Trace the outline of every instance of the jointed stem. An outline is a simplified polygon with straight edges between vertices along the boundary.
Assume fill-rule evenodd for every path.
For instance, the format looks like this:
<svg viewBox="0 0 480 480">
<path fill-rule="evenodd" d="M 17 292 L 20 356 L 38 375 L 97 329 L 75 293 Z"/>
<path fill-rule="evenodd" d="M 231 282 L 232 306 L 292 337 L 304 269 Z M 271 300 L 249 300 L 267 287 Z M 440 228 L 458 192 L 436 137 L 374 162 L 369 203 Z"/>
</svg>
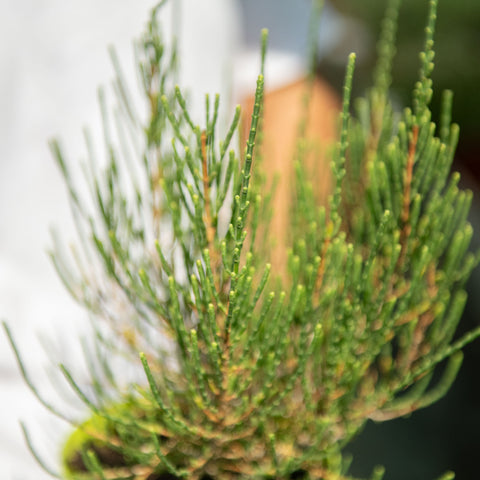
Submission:
<svg viewBox="0 0 480 480">
<path fill-rule="evenodd" d="M 215 229 L 213 225 L 211 210 L 210 187 L 209 182 L 210 182 L 208 169 L 207 148 L 207 135 L 204 130 L 201 135 L 202 172 L 203 187 L 204 203 L 204 209 L 205 213 L 204 220 L 205 221 L 208 250 L 212 254 L 213 243 L 215 234 Z"/>
<path fill-rule="evenodd" d="M 410 215 L 411 195 L 411 187 L 413 175 L 413 169 L 417 145 L 418 139 L 419 129 L 418 125 L 414 125 L 412 129 L 412 137 L 410 142 L 405 173 L 404 182 L 403 204 L 401 216 L 401 219 L 403 226 L 401 233 L 400 241 L 402 249 L 398 262 L 398 266 L 401 266 L 404 262 L 407 251 L 407 245 L 408 239 L 411 233 Z"/>
</svg>

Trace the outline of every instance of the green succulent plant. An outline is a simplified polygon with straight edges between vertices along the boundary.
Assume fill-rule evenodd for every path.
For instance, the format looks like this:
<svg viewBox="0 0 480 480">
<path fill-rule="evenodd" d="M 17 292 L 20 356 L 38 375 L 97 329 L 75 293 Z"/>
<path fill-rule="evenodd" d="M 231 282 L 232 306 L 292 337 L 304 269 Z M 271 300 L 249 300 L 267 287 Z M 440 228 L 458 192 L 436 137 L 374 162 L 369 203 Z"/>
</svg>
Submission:
<svg viewBox="0 0 480 480">
<path fill-rule="evenodd" d="M 141 45 L 140 74 L 148 111 L 146 122 L 139 119 L 117 65 L 116 91 L 121 108 L 115 119 L 119 147 L 114 141 L 107 109 L 103 107 L 107 157 L 106 167 L 98 172 L 93 154 L 86 176 L 91 195 L 89 203 L 82 196 L 58 143 L 51 144 L 67 185 L 81 243 L 72 261 L 56 249 L 53 261 L 69 292 L 93 315 L 97 347 L 90 353 L 91 385 L 81 385 L 64 366 L 65 378 L 92 413 L 89 419 L 77 423 L 63 450 L 63 478 L 72 479 L 305 479 L 332 480 L 349 479 L 349 461 L 341 452 L 369 420 L 383 421 L 409 414 L 440 399 L 451 385 L 462 362 L 461 348 L 480 334 L 480 327 L 454 341 L 454 334 L 466 301 L 464 285 L 479 257 L 468 250 L 473 232 L 467 219 L 472 193 L 458 189 L 459 174 L 449 174 L 459 130 L 450 117 L 452 94 L 445 92 L 439 126 L 432 122 L 429 104 L 432 96 L 433 42 L 437 2 L 431 1 L 419 79 L 414 88 L 411 108 L 396 112 L 388 99 L 399 0 L 392 0 L 389 6 L 379 45 L 374 85 L 363 98 L 350 102 L 355 56 L 348 57 L 338 142 L 331 159 L 334 182 L 327 206 L 316 204 L 314 182 L 304 171 L 301 137 L 296 167 L 288 274 L 271 271 L 267 250 L 255 238 L 259 228 L 268 228 L 268 196 L 255 149 L 260 130 L 264 77 L 259 74 L 250 131 L 244 152 L 233 144 L 241 113 L 238 107 L 229 126 L 222 125 L 219 98 L 206 97 L 206 118 L 203 126 L 193 123 L 185 96 L 172 80 L 178 55 L 163 44 L 156 7 Z M 145 374 L 138 384 L 128 384 L 110 366 L 119 355 Z M 432 386 L 435 367 L 446 360 L 441 379 Z M 382 479 L 383 468 L 376 468 L 371 479 Z"/>
</svg>

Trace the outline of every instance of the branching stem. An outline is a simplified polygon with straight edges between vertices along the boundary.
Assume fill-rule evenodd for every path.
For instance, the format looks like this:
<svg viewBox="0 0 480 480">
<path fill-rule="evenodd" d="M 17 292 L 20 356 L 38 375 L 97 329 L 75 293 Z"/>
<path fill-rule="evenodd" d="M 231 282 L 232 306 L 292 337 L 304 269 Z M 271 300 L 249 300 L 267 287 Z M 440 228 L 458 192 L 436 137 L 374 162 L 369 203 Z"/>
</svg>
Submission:
<svg viewBox="0 0 480 480">
<path fill-rule="evenodd" d="M 204 195 L 204 209 L 205 213 L 204 217 L 208 249 L 211 255 L 213 252 L 213 244 L 215 233 L 215 229 L 213 225 L 211 209 L 210 188 L 210 182 L 208 169 L 207 146 L 207 135 L 204 130 L 201 135 L 201 144 L 202 166 L 203 193 Z"/>
<path fill-rule="evenodd" d="M 402 265 L 405 259 L 405 256 L 407 252 L 407 242 L 411 232 L 410 216 L 411 194 L 411 187 L 413 175 L 413 169 L 418 139 L 419 129 L 418 125 L 414 125 L 412 129 L 412 135 L 409 148 L 404 180 L 403 205 L 401 215 L 401 219 L 403 227 L 401 233 L 400 241 L 402 249 L 398 262 L 398 266 Z"/>
</svg>

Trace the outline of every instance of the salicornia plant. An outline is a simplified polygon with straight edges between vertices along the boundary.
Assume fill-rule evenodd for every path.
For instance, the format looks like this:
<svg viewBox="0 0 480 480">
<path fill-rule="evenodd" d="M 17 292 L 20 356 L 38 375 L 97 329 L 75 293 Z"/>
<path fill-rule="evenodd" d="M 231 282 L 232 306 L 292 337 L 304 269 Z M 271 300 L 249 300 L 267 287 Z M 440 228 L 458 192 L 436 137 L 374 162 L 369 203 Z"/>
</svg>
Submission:
<svg viewBox="0 0 480 480">
<path fill-rule="evenodd" d="M 264 176 L 255 147 L 261 124 L 264 78 L 259 75 L 250 130 L 245 147 L 236 148 L 241 111 L 238 107 L 229 126 L 222 125 L 218 97 L 206 97 L 205 122 L 199 126 L 191 118 L 187 98 L 173 81 L 178 55 L 163 44 L 155 8 L 140 48 L 140 75 L 148 113 L 145 121 L 136 111 L 114 55 L 118 75 L 114 86 L 120 106 L 112 118 L 101 100 L 107 161 L 101 172 L 88 136 L 90 160 L 84 169 L 90 196 L 84 198 L 57 142 L 51 144 L 68 189 L 80 245 L 68 259 L 57 247 L 52 256 L 56 269 L 73 297 L 90 311 L 96 333 L 94 347 L 88 354 L 91 384 L 81 383 L 62 365 L 65 378 L 91 412 L 90 420 L 74 422 L 75 430 L 64 446 L 62 479 L 98 479 L 348 479 L 348 464 L 341 451 L 369 419 L 382 422 L 430 405 L 448 392 L 462 361 L 461 348 L 480 334 L 480 328 L 452 341 L 466 300 L 464 285 L 479 257 L 468 251 L 473 231 L 467 219 L 472 193 L 458 189 L 459 174 L 449 174 L 459 131 L 450 118 L 452 94 L 446 91 L 439 125 L 432 123 L 429 105 L 432 96 L 433 40 L 437 1 L 431 0 L 419 80 L 413 90 L 412 107 L 397 113 L 388 99 L 399 0 L 391 0 L 384 23 L 373 87 L 359 101 L 350 102 L 355 55 L 349 56 L 345 79 L 338 145 L 332 150 L 331 163 L 334 179 L 327 205 L 315 201 L 315 180 L 306 175 L 300 147 L 295 162 L 294 190 L 287 272 L 273 271 L 258 231 L 266 232 L 271 205 L 267 209 Z M 112 364 L 119 357 L 142 372 L 137 381 L 128 380 Z M 440 380 L 431 385 L 435 366 L 448 359 Z M 384 470 L 377 468 L 371 478 L 380 479 Z"/>
</svg>

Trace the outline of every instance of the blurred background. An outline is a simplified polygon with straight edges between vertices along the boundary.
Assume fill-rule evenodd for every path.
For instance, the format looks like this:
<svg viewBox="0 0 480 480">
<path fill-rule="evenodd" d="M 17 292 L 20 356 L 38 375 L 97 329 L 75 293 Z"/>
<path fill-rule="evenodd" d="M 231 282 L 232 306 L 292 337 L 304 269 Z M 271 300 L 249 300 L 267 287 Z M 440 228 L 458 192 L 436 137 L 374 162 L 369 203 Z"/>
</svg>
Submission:
<svg viewBox="0 0 480 480">
<path fill-rule="evenodd" d="M 138 38 L 155 1 L 147 0 L 41 0 L 3 0 L 0 21 L 0 292 L 0 318 L 7 320 L 18 342 L 32 377 L 49 398 L 55 398 L 47 354 L 74 364 L 80 356 L 76 338 L 85 331 L 86 315 L 70 300 L 50 264 L 46 250 L 50 246 L 49 227 L 54 224 L 66 239 L 74 237 L 64 188 L 47 147 L 48 138 L 59 135 L 72 161 L 85 156 L 81 128 L 87 123 L 99 140 L 101 136 L 96 91 L 98 84 L 108 85 L 113 75 L 106 46 L 114 45 L 131 85 L 135 85 L 132 39 Z M 176 2 L 183 18 L 180 26 L 181 44 L 181 83 L 191 91 L 191 100 L 198 116 L 202 110 L 204 92 L 221 92 L 227 116 L 240 93 L 253 88 L 258 65 L 256 27 L 270 26 L 273 52 L 285 52 L 269 71 L 271 86 L 287 82 L 305 72 L 304 43 L 291 40 L 306 35 L 308 19 L 303 12 L 311 0 L 180 0 Z M 387 466 L 386 480 L 432 480 L 448 469 L 455 470 L 459 480 L 478 479 L 477 453 L 480 449 L 480 392 L 478 378 L 480 347 L 478 342 L 465 348 L 465 361 L 453 389 L 436 405 L 406 418 L 382 424 L 369 424 L 348 450 L 354 454 L 352 474 L 367 477 L 376 463 Z M 441 90 L 448 88 L 455 91 L 453 117 L 462 128 L 455 169 L 461 169 L 464 186 L 476 190 L 480 177 L 479 148 L 480 113 L 480 2 L 469 0 L 440 0 L 436 38 L 433 111 L 437 113 Z M 68 427 L 52 419 L 35 400 L 21 379 L 3 332 L 0 337 L 0 477 L 9 480 L 48 479 L 26 449 L 17 420 L 26 420 L 35 444 L 54 466 L 58 455 L 58 446 Z M 386 0 L 330 0 L 319 38 L 318 73 L 340 92 L 348 52 L 359 52 L 354 84 L 358 95 L 369 85 L 375 57 L 375 45 Z M 428 0 L 404 0 L 400 16 L 398 51 L 395 63 L 393 93 L 399 105 L 408 105 L 418 69 L 418 52 L 422 47 Z M 458 334 L 479 324 L 480 275 L 477 269 L 469 284 L 470 299 Z M 480 211 L 478 193 L 472 216 L 479 247 Z M 167 38 L 171 31 L 173 13 L 167 9 L 163 17 Z"/>
</svg>

